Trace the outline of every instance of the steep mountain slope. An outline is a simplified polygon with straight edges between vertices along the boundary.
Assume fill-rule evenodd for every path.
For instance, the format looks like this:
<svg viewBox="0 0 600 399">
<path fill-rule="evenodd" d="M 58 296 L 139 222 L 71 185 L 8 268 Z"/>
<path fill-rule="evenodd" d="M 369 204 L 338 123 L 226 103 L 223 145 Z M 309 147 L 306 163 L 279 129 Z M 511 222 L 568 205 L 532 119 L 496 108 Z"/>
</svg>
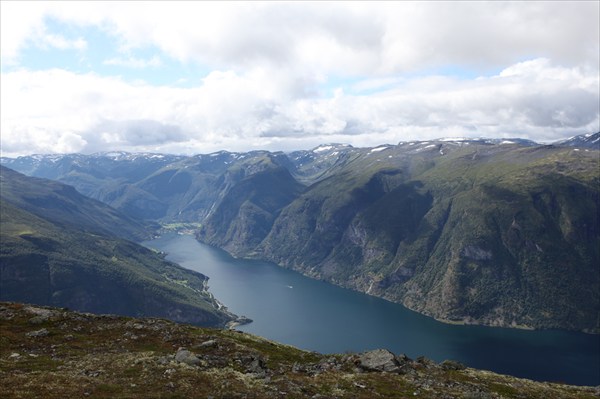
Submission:
<svg viewBox="0 0 600 399">
<path fill-rule="evenodd" d="M 2 164 L 25 174 L 38 177 L 51 178 L 73 186 L 82 194 L 101 201 L 134 218 L 145 220 L 156 220 L 164 222 L 182 222 L 203 220 L 223 197 L 230 187 L 247 174 L 254 173 L 252 167 L 243 173 L 233 173 L 228 169 L 239 170 L 239 165 L 260 165 L 260 161 L 266 156 L 281 165 L 285 164 L 293 168 L 291 163 L 283 153 L 269 153 L 265 151 L 256 151 L 242 154 L 222 151 L 215 153 L 190 157 L 155 154 L 112 153 L 88 155 L 73 154 L 69 155 L 37 155 L 13 159 L 2 158 Z"/>
<path fill-rule="evenodd" d="M 596 132 L 598 133 L 590 134 L 580 135 L 572 137 L 566 140 L 556 142 L 554 145 L 561 146 L 565 146 L 582 148 L 586 148 L 600 150 L 600 132 Z"/>
<path fill-rule="evenodd" d="M 309 151 L 295 151 L 288 154 L 288 157 L 292 166 L 291 170 L 295 177 L 301 182 L 305 184 L 310 184 L 326 178 L 331 170 L 343 165 L 353 158 L 353 154 L 360 150 L 349 145 L 343 144 L 330 144 L 319 146 Z"/>
<path fill-rule="evenodd" d="M 257 250 L 258 255 L 311 276 L 403 303 L 408 307 L 443 320 L 494 325 L 577 329 L 597 332 L 600 309 L 600 242 L 598 154 L 551 147 L 502 146 L 487 144 L 450 148 L 445 143 L 413 145 L 417 149 L 390 148 L 373 161 L 371 153 L 364 153 L 351 166 L 312 186 L 281 212 L 270 233 Z"/>
<path fill-rule="evenodd" d="M 204 221 L 203 228 L 197 233 L 200 240 L 225 249 L 235 255 L 244 254 L 256 247 L 265 237 L 269 232 L 281 209 L 297 197 L 305 187 L 295 180 L 287 169 L 277 164 L 277 160 L 268 154 L 261 158 L 250 158 L 228 169 L 223 178 L 223 184 L 231 188 L 221 190 L 223 194 L 221 199 Z"/>
<path fill-rule="evenodd" d="M 101 202 L 93 200 L 82 195 L 70 186 L 50 180 L 28 177 L 3 166 L 0 166 L 0 193 L 2 200 L 31 213 L 46 219 L 53 223 L 63 226 L 74 226 L 80 229 L 100 234 L 110 234 L 131 239 L 140 239 L 149 238 L 151 234 L 150 225 L 144 224 L 121 213 Z"/>
<path fill-rule="evenodd" d="M 88 178 L 90 183 L 102 182 L 106 180 L 117 180 L 127 182 L 136 181 L 167 165 L 184 158 L 180 156 L 164 154 L 140 153 L 135 154 L 124 152 L 109 152 L 88 155 L 78 154 L 53 154 L 43 155 L 39 154 L 14 158 L 2 158 L 2 164 L 27 175 L 57 180 L 70 177 L 76 178 L 80 177 L 85 180 L 84 176 Z M 89 189 L 93 189 L 91 183 Z"/>
<path fill-rule="evenodd" d="M 184 159 L 184 157 L 159 154 L 133 154 L 122 152 L 87 155 L 76 154 L 62 155 L 36 155 L 9 160 L 2 159 L 4 165 L 31 176 L 54 179 L 73 186 L 81 193 L 87 196 L 101 201 L 133 217 L 140 219 L 158 219 L 166 213 L 168 205 L 156 196 L 137 187 L 136 183 L 152 175 L 163 168 Z"/>
<path fill-rule="evenodd" d="M 399 267 L 412 264 L 413 278 L 405 284 L 388 281 L 377 285 L 377 291 L 390 298 L 396 293 L 407 306 L 440 319 L 481 322 L 493 325 L 521 325 L 538 328 L 565 328 L 599 332 L 600 296 L 600 240 L 598 155 L 545 147 L 529 149 L 518 149 L 497 154 L 479 153 L 474 161 L 470 153 L 449 160 L 420 176 L 437 200 L 430 213 L 444 216 L 431 224 L 439 226 L 429 234 L 421 234 L 420 239 L 428 238 L 428 243 L 407 243 L 405 250 L 410 256 L 397 252 L 395 264 Z M 447 184 L 460 178 L 472 187 L 458 190 Z M 427 228 L 426 222 L 419 227 Z"/>
<path fill-rule="evenodd" d="M 26 177 L 3 167 L 1 171 L 0 288 L 0 299 L 67 307 L 88 312 L 161 317 L 205 325 L 220 326 L 236 318 L 221 306 L 206 289 L 206 277 L 163 260 L 161 256 L 145 248 L 110 233 L 109 225 L 122 226 L 130 221 L 121 219 L 118 213 L 106 206 L 79 194 L 73 188 L 49 180 Z M 91 216 L 85 212 L 95 212 Z"/>
</svg>

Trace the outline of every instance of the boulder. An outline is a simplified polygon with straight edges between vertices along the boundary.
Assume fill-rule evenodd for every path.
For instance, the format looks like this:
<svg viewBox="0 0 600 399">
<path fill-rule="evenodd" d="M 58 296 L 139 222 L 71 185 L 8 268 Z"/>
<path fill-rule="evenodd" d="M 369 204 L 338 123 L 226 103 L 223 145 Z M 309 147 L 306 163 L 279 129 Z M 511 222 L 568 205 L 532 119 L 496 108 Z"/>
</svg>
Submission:
<svg viewBox="0 0 600 399">
<path fill-rule="evenodd" d="M 259 374 L 263 374 L 266 373 L 267 369 L 265 364 L 262 358 L 258 357 L 254 357 L 248 366 L 247 369 L 249 373 Z"/>
<path fill-rule="evenodd" d="M 195 354 L 184 348 L 180 348 L 177 352 L 175 356 L 175 360 L 180 363 L 184 363 L 189 365 L 191 366 L 195 366 L 200 365 L 201 361 Z"/>
<path fill-rule="evenodd" d="M 440 365 L 441 368 L 445 370 L 463 370 L 467 367 L 466 366 L 459 362 L 451 360 L 444 360 Z"/>
<path fill-rule="evenodd" d="M 383 349 L 378 349 L 363 353 L 358 356 L 357 365 L 359 368 L 365 371 L 370 371 L 401 372 L 401 365 L 396 356 L 390 351 Z"/>
<path fill-rule="evenodd" d="M 56 314 L 56 311 L 49 309 L 42 308 L 33 306 L 27 306 L 23 309 L 27 312 L 35 316 L 39 316 L 47 320 Z"/>
<path fill-rule="evenodd" d="M 49 332 L 46 328 L 42 328 L 42 329 L 34 331 L 27 333 L 26 334 L 27 337 L 43 337 L 49 335 Z"/>
<path fill-rule="evenodd" d="M 200 348 L 203 348 L 214 347 L 218 346 L 218 342 L 216 340 L 212 339 L 213 340 L 210 340 L 203 342 L 196 347 Z"/>
</svg>

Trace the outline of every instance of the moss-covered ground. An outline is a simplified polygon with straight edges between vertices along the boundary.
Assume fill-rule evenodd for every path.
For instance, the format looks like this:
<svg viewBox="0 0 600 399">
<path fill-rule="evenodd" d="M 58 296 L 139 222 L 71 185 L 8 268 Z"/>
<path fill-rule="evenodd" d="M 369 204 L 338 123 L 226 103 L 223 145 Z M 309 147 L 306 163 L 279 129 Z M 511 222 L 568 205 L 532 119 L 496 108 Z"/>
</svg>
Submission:
<svg viewBox="0 0 600 399">
<path fill-rule="evenodd" d="M 12 303 L 0 303 L 0 378 L 3 398 L 268 398 L 551 398 L 595 398 L 600 394 L 598 388 L 534 382 L 472 369 L 449 369 L 425 359 L 408 360 L 402 374 L 382 372 L 365 372 L 358 366 L 360 354 L 323 355 L 304 351 L 233 330 L 209 329 L 174 323 L 160 319 L 138 319 L 115 316 L 85 314 L 59 309 Z M 175 358 L 180 348 L 185 348 L 194 354 L 196 361 L 189 364 Z"/>
</svg>

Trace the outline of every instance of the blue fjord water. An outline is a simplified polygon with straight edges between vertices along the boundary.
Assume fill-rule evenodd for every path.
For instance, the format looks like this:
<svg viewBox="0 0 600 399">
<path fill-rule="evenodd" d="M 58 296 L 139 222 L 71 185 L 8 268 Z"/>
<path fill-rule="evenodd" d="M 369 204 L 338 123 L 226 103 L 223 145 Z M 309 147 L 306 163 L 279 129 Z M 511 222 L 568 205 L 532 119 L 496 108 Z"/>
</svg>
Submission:
<svg viewBox="0 0 600 399">
<path fill-rule="evenodd" d="M 304 349 L 327 353 L 359 352 L 377 348 L 386 348 L 396 353 L 404 353 L 410 357 L 425 356 L 439 362 L 446 359 L 453 359 L 473 367 L 536 380 L 560 382 L 582 385 L 600 385 L 600 336 L 561 331 L 535 331 L 445 324 L 411 311 L 400 305 L 308 278 L 268 262 L 236 259 L 223 251 L 198 242 L 190 235 L 169 234 L 143 244 L 167 253 L 167 259 L 209 276 L 210 291 L 233 312 L 254 319 L 252 324 L 236 327 L 240 330 Z"/>
</svg>

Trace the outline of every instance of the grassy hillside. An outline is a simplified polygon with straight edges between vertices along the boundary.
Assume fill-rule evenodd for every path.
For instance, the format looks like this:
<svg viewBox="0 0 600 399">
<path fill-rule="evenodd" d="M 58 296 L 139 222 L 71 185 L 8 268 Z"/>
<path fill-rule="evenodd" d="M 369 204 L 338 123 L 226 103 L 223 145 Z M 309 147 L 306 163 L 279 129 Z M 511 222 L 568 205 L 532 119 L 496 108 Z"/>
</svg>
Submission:
<svg viewBox="0 0 600 399">
<path fill-rule="evenodd" d="M 80 194 L 72 187 L 55 181 L 26 176 L 0 165 L 0 193 L 2 200 L 28 212 L 42 217 L 60 226 L 71 226 L 81 230 L 102 234 L 111 234 L 130 239 L 142 239 L 151 237 L 151 225 L 132 218 L 99 201 L 91 199 Z"/>
<path fill-rule="evenodd" d="M 78 195 L 71 196 L 72 188 L 53 182 L 25 177 L 3 169 L 2 174 L 2 195 L 0 205 L 0 299 L 67 307 L 88 312 L 161 317 L 205 325 L 222 326 L 236 317 L 224 310 L 206 290 L 206 277 L 165 261 L 160 255 L 129 241 L 104 233 L 106 223 L 102 218 L 115 216 L 114 210 L 102 214 L 105 206 L 94 208 L 98 203 Z M 80 218 L 79 211 L 93 209 L 99 212 L 90 217 Z M 65 205 L 64 198 L 77 198 L 76 208 Z M 61 205 L 54 214 L 47 206 Z M 24 208 L 16 206 L 19 198 L 23 198 Z M 65 191 L 70 195 L 66 197 L 57 195 Z M 102 221 L 98 225 L 94 224 L 95 219 Z"/>
</svg>

